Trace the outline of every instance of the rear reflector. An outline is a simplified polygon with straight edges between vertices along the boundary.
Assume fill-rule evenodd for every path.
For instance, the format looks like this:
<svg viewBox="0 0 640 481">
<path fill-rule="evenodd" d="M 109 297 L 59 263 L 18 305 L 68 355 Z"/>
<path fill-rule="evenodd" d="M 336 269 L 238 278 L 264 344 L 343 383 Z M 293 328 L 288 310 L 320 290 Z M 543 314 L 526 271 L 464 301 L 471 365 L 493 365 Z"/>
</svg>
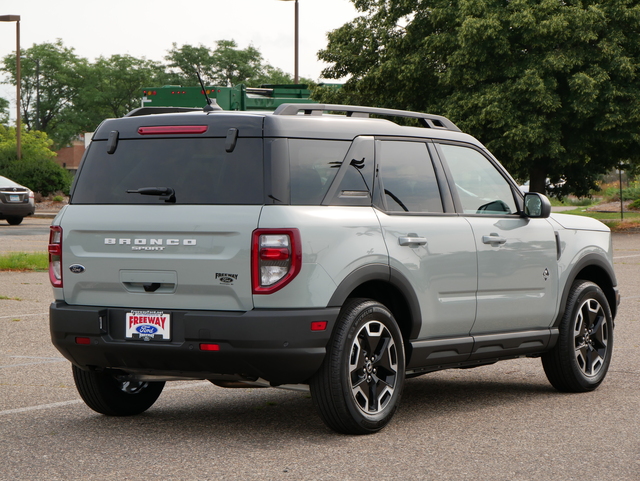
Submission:
<svg viewBox="0 0 640 481">
<path fill-rule="evenodd" d="M 311 322 L 311 331 L 322 331 L 326 330 L 328 322 L 326 321 L 313 321 L 315 322 Z"/>
<path fill-rule="evenodd" d="M 91 339 L 87 337 L 76 337 L 75 340 L 76 344 L 84 345 L 88 345 L 91 343 Z"/>
<path fill-rule="evenodd" d="M 208 126 L 204 125 L 194 125 L 190 126 L 146 126 L 137 128 L 140 135 L 186 134 L 203 134 L 208 130 Z"/>
<path fill-rule="evenodd" d="M 205 351 L 218 351 L 220 350 L 220 346 L 217 344 L 200 343 L 200 350 Z"/>
</svg>

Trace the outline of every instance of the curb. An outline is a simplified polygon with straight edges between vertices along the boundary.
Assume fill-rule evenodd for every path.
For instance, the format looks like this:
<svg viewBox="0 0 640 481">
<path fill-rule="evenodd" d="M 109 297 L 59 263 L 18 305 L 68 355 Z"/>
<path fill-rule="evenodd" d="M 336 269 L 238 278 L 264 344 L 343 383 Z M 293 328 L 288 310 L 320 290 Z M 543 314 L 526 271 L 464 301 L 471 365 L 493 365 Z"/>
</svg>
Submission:
<svg viewBox="0 0 640 481">
<path fill-rule="evenodd" d="M 49 218 L 53 219 L 59 213 L 56 211 L 44 211 L 38 212 L 36 211 L 33 215 L 32 217 L 41 218 Z"/>
</svg>

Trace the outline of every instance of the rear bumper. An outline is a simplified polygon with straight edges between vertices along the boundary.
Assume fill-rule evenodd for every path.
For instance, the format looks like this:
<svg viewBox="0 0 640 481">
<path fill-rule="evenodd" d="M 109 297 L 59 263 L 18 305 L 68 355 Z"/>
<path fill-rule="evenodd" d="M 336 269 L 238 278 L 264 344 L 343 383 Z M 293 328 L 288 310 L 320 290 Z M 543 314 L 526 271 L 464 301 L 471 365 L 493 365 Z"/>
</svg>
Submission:
<svg viewBox="0 0 640 481">
<path fill-rule="evenodd" d="M 241 379 L 263 378 L 274 384 L 304 383 L 315 373 L 322 363 L 339 308 L 284 310 L 256 310 L 243 312 L 191 311 L 171 311 L 172 325 L 171 341 L 125 340 L 125 316 L 129 309 L 86 306 L 70 306 L 60 300 L 50 305 L 50 328 L 53 345 L 71 362 L 84 369 L 103 368 L 118 369 L 129 373 L 210 379 L 234 377 Z M 327 328 L 322 331 L 310 331 L 313 321 L 327 321 Z M 219 345 L 218 351 L 204 351 L 199 348 L 202 343 Z M 77 344 L 77 337 L 89 338 L 89 344 Z"/>
<path fill-rule="evenodd" d="M 34 206 L 29 203 L 0 203 L 0 218 L 13 217 L 23 217 L 30 216 L 34 214 L 35 210 Z"/>
</svg>

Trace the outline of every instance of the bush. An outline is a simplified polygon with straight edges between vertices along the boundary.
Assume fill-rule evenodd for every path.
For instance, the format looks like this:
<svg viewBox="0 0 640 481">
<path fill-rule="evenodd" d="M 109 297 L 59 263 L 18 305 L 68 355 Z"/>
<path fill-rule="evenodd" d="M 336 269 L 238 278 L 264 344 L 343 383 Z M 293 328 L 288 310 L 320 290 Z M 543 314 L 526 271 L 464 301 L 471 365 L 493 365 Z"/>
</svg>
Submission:
<svg viewBox="0 0 640 481">
<path fill-rule="evenodd" d="M 44 132 L 22 130 L 21 148 L 22 154 L 22 159 L 17 161 L 16 142 L 16 130 L 12 128 L 0 125 L 0 174 L 45 196 L 58 191 L 68 194 L 72 179 L 71 174 L 54 162 L 56 154 L 51 151 L 52 142 Z"/>
<path fill-rule="evenodd" d="M 636 199 L 636 200 L 632 202 L 629 206 L 630 209 L 636 210 L 640 210 L 640 199 Z"/>
<path fill-rule="evenodd" d="M 15 160 L 0 163 L 0 170 L 3 176 L 10 178 L 12 180 L 46 196 L 52 193 L 62 191 L 66 196 L 69 192 L 72 176 L 70 173 L 50 159 L 23 159 L 19 161 Z"/>
<path fill-rule="evenodd" d="M 610 202 L 620 202 L 620 194 L 619 185 L 616 183 L 610 183 L 602 186 L 602 190 L 601 192 L 604 196 L 605 201 Z M 640 186 L 637 182 L 633 182 L 627 187 L 622 189 L 622 193 L 623 201 L 628 200 L 633 200 L 640 199 Z"/>
</svg>

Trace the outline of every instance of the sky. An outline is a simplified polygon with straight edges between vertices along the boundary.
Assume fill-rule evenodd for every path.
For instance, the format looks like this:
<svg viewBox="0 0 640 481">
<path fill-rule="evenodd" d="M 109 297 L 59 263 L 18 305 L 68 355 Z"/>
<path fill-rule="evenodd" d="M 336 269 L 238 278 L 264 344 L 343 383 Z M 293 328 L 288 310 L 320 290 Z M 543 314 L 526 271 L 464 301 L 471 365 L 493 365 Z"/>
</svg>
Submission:
<svg viewBox="0 0 640 481">
<path fill-rule="evenodd" d="M 167 0 L 112 0 L 105 2 L 66 0 L 1 0 L 0 15 L 20 15 L 20 43 L 22 49 L 61 38 L 65 46 L 74 48 L 77 55 L 93 61 L 96 57 L 126 54 L 161 62 L 174 41 L 179 46 L 186 44 L 214 47 L 216 40 L 235 40 L 241 49 L 252 45 L 258 49 L 266 62 L 294 75 L 294 2 L 274 0 L 205 0 L 201 1 Z M 326 34 L 355 18 L 358 14 L 350 0 L 299 0 L 299 37 L 300 47 L 299 76 L 318 80 L 325 65 L 317 59 L 317 52 L 327 45 Z M 0 59 L 16 50 L 16 24 L 0 22 Z M 0 95 L 11 102 L 11 118 L 15 119 L 15 86 L 0 85 Z"/>
</svg>

